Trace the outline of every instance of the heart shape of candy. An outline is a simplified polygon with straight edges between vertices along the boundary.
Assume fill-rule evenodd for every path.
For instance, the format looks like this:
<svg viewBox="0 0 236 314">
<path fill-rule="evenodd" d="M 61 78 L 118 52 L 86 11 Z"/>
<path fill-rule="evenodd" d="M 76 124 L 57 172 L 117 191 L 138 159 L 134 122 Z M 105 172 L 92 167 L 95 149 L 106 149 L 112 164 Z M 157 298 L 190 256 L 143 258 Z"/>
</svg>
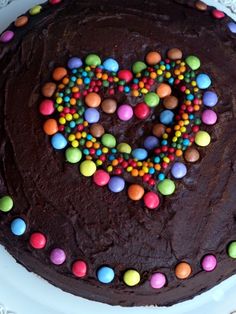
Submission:
<svg viewBox="0 0 236 314">
<path fill-rule="evenodd" d="M 193 55 L 184 58 L 181 50 L 172 47 L 167 53 L 166 58 L 162 58 L 159 52 L 154 51 L 147 53 L 145 61 L 137 61 L 132 65 L 132 69 L 124 69 L 120 70 L 118 62 L 112 58 L 107 59 L 103 62 L 97 54 L 89 54 L 84 61 L 77 57 L 70 58 L 66 67 L 56 67 L 52 74 L 53 81 L 45 84 L 42 88 L 43 99 L 39 107 L 40 113 L 47 118 L 43 126 L 44 132 L 51 137 L 52 147 L 57 150 L 65 150 L 66 161 L 73 164 L 79 163 L 79 170 L 82 175 L 88 177 L 93 176 L 93 182 L 99 186 L 106 186 L 114 193 L 119 193 L 125 188 L 128 176 L 138 179 L 136 183 L 129 184 L 127 191 L 129 198 L 135 201 L 143 200 L 146 207 L 153 210 L 160 205 L 160 195 L 165 196 L 173 195 L 176 187 L 175 181 L 183 178 L 188 173 L 186 163 L 192 163 L 198 161 L 201 156 L 197 147 L 204 147 L 210 144 L 211 140 L 209 133 L 205 130 L 206 126 L 215 124 L 217 120 L 217 114 L 211 109 L 217 104 L 218 98 L 214 91 L 206 91 L 211 85 L 211 79 L 207 74 L 199 72 L 201 64 L 199 58 Z M 131 124 L 136 119 L 143 122 L 152 121 L 152 132 L 144 138 L 143 146 L 133 147 L 127 142 L 119 142 L 114 135 L 105 129 L 101 121 L 103 115 L 116 115 L 119 120 Z M 118 102 L 124 95 L 127 102 Z M 203 105 L 211 108 L 203 110 Z M 204 130 L 199 129 L 204 125 Z"/>
</svg>

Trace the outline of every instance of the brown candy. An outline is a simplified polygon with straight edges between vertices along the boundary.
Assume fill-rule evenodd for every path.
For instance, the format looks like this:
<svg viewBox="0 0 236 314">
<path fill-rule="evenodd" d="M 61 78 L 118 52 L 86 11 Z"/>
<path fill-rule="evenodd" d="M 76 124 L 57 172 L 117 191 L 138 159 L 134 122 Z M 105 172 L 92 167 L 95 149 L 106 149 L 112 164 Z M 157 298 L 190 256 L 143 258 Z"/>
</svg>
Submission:
<svg viewBox="0 0 236 314">
<path fill-rule="evenodd" d="M 182 51 L 180 49 L 176 48 L 173 48 L 169 50 L 167 54 L 168 58 L 171 60 L 178 60 L 182 58 Z"/>
<path fill-rule="evenodd" d="M 199 160 L 200 156 L 199 152 L 196 148 L 192 147 L 190 147 L 185 151 L 184 156 L 185 160 L 188 162 L 194 163 L 195 162 Z"/>
<path fill-rule="evenodd" d="M 161 60 L 161 55 L 157 52 L 149 52 L 146 56 L 146 61 L 148 65 L 154 65 L 158 64 Z"/>
<path fill-rule="evenodd" d="M 106 99 L 102 102 L 101 107 L 104 112 L 108 114 L 112 114 L 116 111 L 117 107 L 117 102 L 113 99 L 109 99 L 111 98 L 107 99 Z"/>
<path fill-rule="evenodd" d="M 102 125 L 97 123 L 93 124 L 92 125 L 90 128 L 90 131 L 93 136 L 97 138 L 101 137 L 104 133 L 105 131 Z"/>
<path fill-rule="evenodd" d="M 165 126 L 162 124 L 155 124 L 153 127 L 152 131 L 153 135 L 155 135 L 157 137 L 161 137 L 165 132 Z"/>
<path fill-rule="evenodd" d="M 14 24 L 15 24 L 16 27 L 21 27 L 25 26 L 28 22 L 28 17 L 26 16 L 21 16 L 17 18 Z"/>
<path fill-rule="evenodd" d="M 203 3 L 205 2 L 200 1 L 196 1 L 195 5 L 196 9 L 200 10 L 201 11 L 206 11 L 207 9 L 207 4 Z"/>
<path fill-rule="evenodd" d="M 56 84 L 52 82 L 49 82 L 45 84 L 44 85 L 42 88 L 42 92 L 43 96 L 48 97 L 50 97 L 48 98 L 52 97 L 56 89 Z"/>
<path fill-rule="evenodd" d="M 163 104 L 166 109 L 171 109 L 169 110 L 175 109 L 178 105 L 178 101 L 177 97 L 171 95 L 166 97 L 165 96 L 163 103 Z"/>
</svg>

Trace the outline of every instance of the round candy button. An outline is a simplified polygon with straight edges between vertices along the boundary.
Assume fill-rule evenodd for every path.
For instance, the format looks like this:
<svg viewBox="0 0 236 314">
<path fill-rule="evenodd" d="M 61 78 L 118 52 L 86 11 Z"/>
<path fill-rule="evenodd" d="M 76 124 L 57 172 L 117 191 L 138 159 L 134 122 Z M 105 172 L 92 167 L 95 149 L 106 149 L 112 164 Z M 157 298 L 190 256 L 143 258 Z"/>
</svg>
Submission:
<svg viewBox="0 0 236 314">
<path fill-rule="evenodd" d="M 204 147 L 209 145 L 211 141 L 211 138 L 209 134 L 205 131 L 198 131 L 195 137 L 195 143 L 199 146 Z"/>
<path fill-rule="evenodd" d="M 153 150 L 155 148 L 159 145 L 159 141 L 157 137 L 153 136 L 149 136 L 145 138 L 144 143 L 144 147 L 148 150 Z"/>
<path fill-rule="evenodd" d="M 206 255 L 202 260 L 201 264 L 203 269 L 204 270 L 208 272 L 212 271 L 216 268 L 217 264 L 217 261 L 215 256 L 213 255 Z"/>
<path fill-rule="evenodd" d="M 217 115 L 213 110 L 207 109 L 208 110 L 204 110 L 202 114 L 202 122 L 206 124 L 207 125 L 212 125 L 216 123 L 217 119 Z"/>
<path fill-rule="evenodd" d="M 5 32 L 1 34 L 0 38 L 0 42 L 5 43 L 9 42 L 13 39 L 14 35 L 14 32 L 9 30 L 5 31 Z"/>
<path fill-rule="evenodd" d="M 65 153 L 66 159 L 69 163 L 77 163 L 81 160 L 82 156 L 82 154 L 79 148 L 77 148 L 71 147 L 67 149 Z"/>
<path fill-rule="evenodd" d="M 213 107 L 217 104 L 218 100 L 218 97 L 216 93 L 212 91 L 208 91 L 204 93 L 203 98 L 203 103 L 204 105 L 209 107 Z"/>
<path fill-rule="evenodd" d="M 193 70 L 195 71 L 196 70 L 199 68 L 200 68 L 201 63 L 198 57 L 191 55 L 192 56 L 188 56 L 185 61 L 186 61 L 187 65 Z"/>
<path fill-rule="evenodd" d="M 150 284 L 152 288 L 156 289 L 160 289 L 165 286 L 166 282 L 166 278 L 164 274 L 162 273 L 156 273 L 152 274 L 152 275 L 150 279 Z"/>
<path fill-rule="evenodd" d="M 14 219 L 11 223 L 11 230 L 14 235 L 19 236 L 23 235 L 25 232 L 26 228 L 26 224 L 24 220 L 20 218 L 18 218 Z"/>
<path fill-rule="evenodd" d="M 103 283 L 107 284 L 113 281 L 115 275 L 114 271 L 111 267 L 105 266 L 103 266 L 99 268 L 97 272 L 97 277 L 100 282 Z"/>
<path fill-rule="evenodd" d="M 131 146 L 129 144 L 125 143 L 121 143 L 117 145 L 117 150 L 122 153 L 130 154 L 132 150 Z"/>
<path fill-rule="evenodd" d="M 138 161 L 145 160 L 147 158 L 148 154 L 146 150 L 146 149 L 141 148 L 137 148 L 132 151 L 132 155 L 135 159 L 140 160 Z"/>
<path fill-rule="evenodd" d="M 118 108 L 117 113 L 118 116 L 120 120 L 125 121 L 126 121 L 130 120 L 133 116 L 133 108 L 129 105 L 126 104 L 122 105 Z"/>
<path fill-rule="evenodd" d="M 149 52 L 146 56 L 146 60 L 147 64 L 152 66 L 157 64 L 161 61 L 161 57 L 160 53 L 156 52 L 152 51 L 154 52 Z"/>
<path fill-rule="evenodd" d="M 13 207 L 13 199 L 9 196 L 7 195 L 0 198 L 0 211 L 7 212 L 9 212 Z"/>
<path fill-rule="evenodd" d="M 50 254 L 50 259 L 52 263 L 56 265 L 59 265 L 63 264 L 66 259 L 66 255 L 64 251 L 65 250 L 63 250 L 59 248 L 56 248 L 52 250 Z"/>
<path fill-rule="evenodd" d="M 131 200 L 135 200 L 135 201 L 139 200 L 143 197 L 144 193 L 144 189 L 141 185 L 137 184 L 133 184 L 129 186 L 128 191 L 128 195 Z"/>
<path fill-rule="evenodd" d="M 81 161 L 80 167 L 80 171 L 83 176 L 88 177 L 92 176 L 95 173 L 96 169 L 97 168 L 95 163 L 91 160 L 86 160 L 82 162 Z"/>
<path fill-rule="evenodd" d="M 77 57 L 73 57 L 71 58 L 70 58 L 67 65 L 68 65 L 68 68 L 72 70 L 73 69 L 75 69 L 81 67 L 82 65 L 83 64 L 81 59 Z"/>
<path fill-rule="evenodd" d="M 173 181 L 169 179 L 165 179 L 158 183 L 158 187 L 157 185 L 159 191 L 162 195 L 167 196 L 173 194 L 175 190 L 175 185 L 174 181 Z"/>
<path fill-rule="evenodd" d="M 78 260 L 74 262 L 72 266 L 72 272 L 74 275 L 75 276 L 81 278 L 85 276 L 87 272 L 87 265 L 84 261 L 80 260 Z"/>
<path fill-rule="evenodd" d="M 150 112 L 150 108 L 146 105 L 148 104 L 142 103 L 138 103 L 134 108 L 134 113 L 137 118 L 141 120 L 147 119 L 146 118 L 149 116 Z"/>
<path fill-rule="evenodd" d="M 124 274 L 123 279 L 124 283 L 128 286 L 133 286 L 137 285 L 140 281 L 140 275 L 138 271 L 131 269 L 129 270 L 127 270 Z"/>
<path fill-rule="evenodd" d="M 101 139 L 102 144 L 107 147 L 110 148 L 114 148 L 116 145 L 116 138 L 111 134 L 106 133 L 106 134 L 103 135 Z"/>
<path fill-rule="evenodd" d="M 57 133 L 53 135 L 51 139 L 51 143 L 54 149 L 56 149 L 60 150 L 65 148 L 67 144 L 67 140 L 61 133 Z"/>
<path fill-rule="evenodd" d="M 31 246 L 36 249 L 43 249 L 46 245 L 46 238 L 43 233 L 35 232 L 37 233 L 33 233 L 30 237 L 30 240 L 29 241 Z"/>
<path fill-rule="evenodd" d="M 94 183 L 98 185 L 99 186 L 103 186 L 107 185 L 110 179 L 110 175 L 105 171 L 100 169 L 101 170 L 98 170 L 94 173 L 93 178 Z"/>
<path fill-rule="evenodd" d="M 108 188 L 111 189 L 109 190 L 115 193 L 119 193 L 120 192 L 124 189 L 125 185 L 125 180 L 122 178 L 118 176 L 112 176 L 108 184 Z"/>
<path fill-rule="evenodd" d="M 99 56 L 95 54 L 90 54 L 86 57 L 85 62 L 85 64 L 89 66 L 97 66 L 101 65 L 101 60 Z"/>
<path fill-rule="evenodd" d="M 160 115 L 160 122 L 165 125 L 169 125 L 172 124 L 174 117 L 174 112 L 173 112 L 170 110 L 165 110 L 161 112 Z"/>
<path fill-rule="evenodd" d="M 160 202 L 160 200 L 157 194 L 151 191 L 149 192 L 147 192 L 144 196 L 144 202 L 146 207 L 150 209 L 154 209 L 157 208 Z"/>
<path fill-rule="evenodd" d="M 119 65 L 118 63 L 115 59 L 109 58 L 105 60 L 103 64 L 104 69 L 111 72 L 117 72 L 119 69 Z"/>
<path fill-rule="evenodd" d="M 175 270 L 175 274 L 178 279 L 185 279 L 189 277 L 191 273 L 192 272 L 191 267 L 187 262 L 181 262 L 176 266 Z"/>
<path fill-rule="evenodd" d="M 184 163 L 179 162 L 175 162 L 172 167 L 171 170 L 171 174 L 172 174 L 174 178 L 179 179 L 183 178 L 187 173 L 187 168 Z"/>
<path fill-rule="evenodd" d="M 236 259 L 236 241 L 233 241 L 229 244 L 228 249 L 228 254 L 231 258 Z"/>
<path fill-rule="evenodd" d="M 39 107 L 39 110 L 41 114 L 47 116 L 47 115 L 51 115 L 54 111 L 54 104 L 52 100 L 46 99 L 42 101 Z"/>
<path fill-rule="evenodd" d="M 211 84 L 211 80 L 209 76 L 207 74 L 201 73 L 202 74 L 198 74 L 198 76 L 196 78 L 197 86 L 201 89 L 207 89 Z"/>
<path fill-rule="evenodd" d="M 100 114 L 98 110 L 94 108 L 89 108 L 87 109 L 86 109 L 84 114 L 85 120 L 89 123 L 94 123 L 98 122 L 100 118 Z"/>
<path fill-rule="evenodd" d="M 144 100 L 146 104 L 150 107 L 155 107 L 159 104 L 160 100 L 159 96 L 155 93 L 154 92 L 150 92 L 148 93 L 144 96 Z"/>
<path fill-rule="evenodd" d="M 92 108 L 98 107 L 101 103 L 101 99 L 100 95 L 94 92 L 90 92 L 92 93 L 87 94 L 85 98 L 85 102 L 88 107 L 94 107 Z"/>
<path fill-rule="evenodd" d="M 48 135 L 53 135 L 57 133 L 58 132 L 58 128 L 57 121 L 54 119 L 49 119 L 45 121 L 43 127 L 44 132 Z"/>
</svg>

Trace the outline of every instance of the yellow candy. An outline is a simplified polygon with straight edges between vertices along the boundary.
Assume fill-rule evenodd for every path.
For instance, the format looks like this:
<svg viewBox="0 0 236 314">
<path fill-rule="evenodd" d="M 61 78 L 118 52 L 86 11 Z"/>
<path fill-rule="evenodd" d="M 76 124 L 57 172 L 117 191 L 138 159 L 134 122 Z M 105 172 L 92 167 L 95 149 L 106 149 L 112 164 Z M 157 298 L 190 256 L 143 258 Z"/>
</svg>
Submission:
<svg viewBox="0 0 236 314">
<path fill-rule="evenodd" d="M 130 154 L 132 149 L 130 145 L 126 143 L 121 143 L 119 144 L 118 144 L 117 148 L 119 152 L 124 153 Z"/>
<path fill-rule="evenodd" d="M 72 141 L 71 145 L 73 145 L 71 146 L 75 148 L 79 146 L 79 142 L 77 140 L 73 140 L 75 141 Z"/>
<path fill-rule="evenodd" d="M 69 141 L 74 141 L 76 137 L 75 136 L 74 134 L 70 134 L 68 138 Z"/>
<path fill-rule="evenodd" d="M 127 167 L 126 171 L 127 169 L 127 172 L 130 172 L 134 169 L 132 168 L 134 167 L 131 166 Z"/>
<path fill-rule="evenodd" d="M 108 172 L 112 172 L 113 171 L 113 167 L 112 166 L 108 166 L 107 169 Z"/>
<path fill-rule="evenodd" d="M 204 147 L 209 145 L 211 141 L 211 137 L 210 137 L 209 133 L 208 133 L 205 131 L 198 131 L 195 137 L 195 143 L 199 146 Z"/>
<path fill-rule="evenodd" d="M 97 168 L 95 163 L 92 161 L 90 160 L 87 160 L 83 161 L 80 165 L 80 171 L 83 176 L 88 177 L 92 176 L 95 172 Z"/>
<path fill-rule="evenodd" d="M 36 15 L 40 13 L 42 9 L 42 6 L 38 5 L 37 5 L 33 7 L 29 10 L 29 14 L 33 16 L 34 15 Z"/>
<path fill-rule="evenodd" d="M 64 117 L 60 117 L 62 118 L 59 118 L 59 123 L 63 125 L 66 123 L 66 119 Z"/>
<path fill-rule="evenodd" d="M 139 275 L 138 271 L 130 269 L 131 270 L 128 270 L 124 273 L 123 280 L 125 284 L 129 286 L 133 286 L 137 285 L 140 281 L 140 273 Z"/>
</svg>

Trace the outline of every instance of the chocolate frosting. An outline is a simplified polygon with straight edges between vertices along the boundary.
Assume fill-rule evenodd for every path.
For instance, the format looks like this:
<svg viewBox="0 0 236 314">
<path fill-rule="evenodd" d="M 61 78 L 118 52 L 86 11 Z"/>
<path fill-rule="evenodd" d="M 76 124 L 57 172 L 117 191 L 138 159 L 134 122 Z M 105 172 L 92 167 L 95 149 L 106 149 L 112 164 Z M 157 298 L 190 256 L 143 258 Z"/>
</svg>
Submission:
<svg viewBox="0 0 236 314">
<path fill-rule="evenodd" d="M 212 18 L 210 11 L 200 12 L 193 8 L 193 2 L 181 1 L 160 0 L 156 1 L 134 0 L 104 0 L 76 1 L 70 0 L 56 6 L 45 4 L 41 13 L 30 18 L 29 24 L 21 29 L 15 29 L 13 23 L 9 28 L 15 31 L 14 40 L 7 44 L 0 44 L 0 174 L 0 194 L 10 194 L 14 201 L 14 209 L 9 213 L 0 213 L 0 241 L 17 260 L 28 269 L 64 290 L 82 297 L 114 305 L 128 306 L 153 305 L 170 305 L 190 298 L 214 286 L 236 272 L 236 262 L 227 255 L 227 244 L 236 238 L 236 202 L 235 189 L 236 179 L 235 144 L 236 122 L 236 70 L 236 38 L 227 28 L 228 17 L 220 21 Z M 188 165 L 188 175 L 178 183 L 175 195 L 163 199 L 158 210 L 146 210 L 141 202 L 132 202 L 125 191 L 115 195 L 106 188 L 99 188 L 89 179 L 81 176 L 77 165 L 71 165 L 65 162 L 63 153 L 52 149 L 49 137 L 44 134 L 42 127 L 44 119 L 39 114 L 38 107 L 42 98 L 40 90 L 43 84 L 51 79 L 50 75 L 55 66 L 65 66 L 70 55 L 84 57 L 93 51 L 103 58 L 114 57 L 122 68 L 129 68 L 135 60 L 143 60 L 147 52 L 156 50 L 164 54 L 171 47 L 178 47 L 185 55 L 194 54 L 201 59 L 203 71 L 209 74 L 213 82 L 213 87 L 220 98 L 217 107 L 218 123 L 209 129 L 213 142 L 206 148 L 200 149 L 201 159 L 196 164 Z M 132 143 L 140 140 L 152 122 L 118 122 L 116 118 L 110 118 L 106 125 L 120 140 L 125 133 L 124 139 Z M 110 265 L 116 272 L 115 280 L 109 285 L 99 283 L 95 273 L 101 265 Z M 47 236 L 47 247 L 42 250 L 33 250 L 28 243 L 30 233 L 41 231 Z M 123 272 L 129 268 L 139 270 L 142 279 L 138 286 L 128 287 L 122 281 Z M 10 232 L 11 219 L 21 216 L 27 222 L 27 232 L 18 238 Z M 192 275 L 187 279 L 181 281 L 175 277 L 174 268 L 182 259 L 192 266 Z M 167 277 L 167 285 L 159 290 L 151 288 L 148 280 L 154 271 L 164 272 Z M 78 259 L 83 259 L 88 265 L 88 275 L 81 279 L 74 277 L 71 271 L 71 264 Z M 203 256 L 210 253 L 214 254 L 219 262 L 214 272 L 203 272 L 200 262 Z M 66 262 L 60 266 L 52 265 L 49 258 L 50 251 L 56 247 L 64 249 L 67 256 Z"/>
</svg>

